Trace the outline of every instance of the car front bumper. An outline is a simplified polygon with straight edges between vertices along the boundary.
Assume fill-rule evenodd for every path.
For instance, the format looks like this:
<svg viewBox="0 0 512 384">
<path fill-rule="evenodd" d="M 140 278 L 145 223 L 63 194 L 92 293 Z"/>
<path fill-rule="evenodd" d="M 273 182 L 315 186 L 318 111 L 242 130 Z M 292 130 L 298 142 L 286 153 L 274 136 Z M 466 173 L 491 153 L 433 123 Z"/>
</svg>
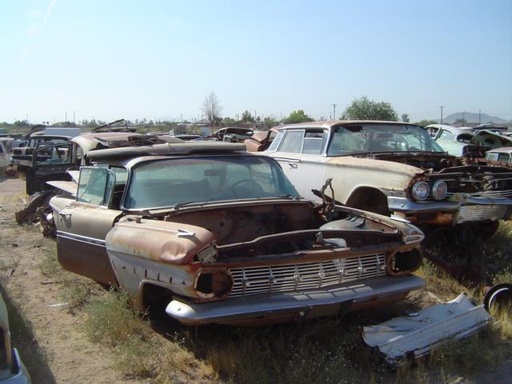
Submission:
<svg viewBox="0 0 512 384">
<path fill-rule="evenodd" d="M 328 289 L 322 289 L 299 292 L 247 296 L 206 303 L 191 303 L 176 299 L 172 300 L 166 308 L 166 314 L 186 325 L 222 324 L 239 325 L 253 325 L 304 320 L 318 317 L 342 315 L 353 310 L 380 306 L 384 304 L 402 299 L 410 291 L 422 288 L 425 280 L 413 275 L 405 276 L 385 276 L 333 286 Z"/>
<path fill-rule="evenodd" d="M 402 197 L 388 196 L 388 207 L 391 212 L 402 214 L 406 217 L 411 216 L 432 213 L 445 213 L 453 215 L 451 224 L 459 224 L 468 222 L 507 220 L 512 217 L 512 199 L 501 197 L 492 198 L 479 196 L 477 197 L 467 196 L 455 201 L 431 202 L 415 202 Z"/>
</svg>

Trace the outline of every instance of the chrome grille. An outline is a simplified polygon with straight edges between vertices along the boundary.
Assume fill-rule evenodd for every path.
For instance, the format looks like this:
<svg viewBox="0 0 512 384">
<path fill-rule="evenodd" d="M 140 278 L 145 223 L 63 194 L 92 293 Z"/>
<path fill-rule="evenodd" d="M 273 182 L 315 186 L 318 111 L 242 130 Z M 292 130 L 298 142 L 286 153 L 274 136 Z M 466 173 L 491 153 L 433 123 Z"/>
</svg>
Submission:
<svg viewBox="0 0 512 384">
<path fill-rule="evenodd" d="M 495 220 L 508 219 L 507 215 L 508 211 L 508 206 L 490 205 L 462 205 L 460 209 L 458 216 L 457 223 L 472 221 Z"/>
<path fill-rule="evenodd" d="M 385 271 L 385 258 L 384 254 L 316 262 L 282 265 L 250 267 L 231 269 L 234 282 L 230 297 L 279 292 L 287 292 L 328 287 L 342 283 L 384 275 Z"/>
</svg>

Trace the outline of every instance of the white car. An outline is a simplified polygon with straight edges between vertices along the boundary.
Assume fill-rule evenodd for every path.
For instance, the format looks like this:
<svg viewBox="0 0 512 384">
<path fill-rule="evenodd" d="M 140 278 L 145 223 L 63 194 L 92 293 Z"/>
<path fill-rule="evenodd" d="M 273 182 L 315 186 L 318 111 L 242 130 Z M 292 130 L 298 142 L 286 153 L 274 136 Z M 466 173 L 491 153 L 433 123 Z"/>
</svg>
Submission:
<svg viewBox="0 0 512 384">
<path fill-rule="evenodd" d="M 500 219 L 508 220 L 512 214 L 512 169 L 496 164 L 471 163 L 462 158 L 449 155 L 429 134 L 425 128 L 410 123 L 382 121 L 320 121 L 275 127 L 264 137 L 258 136 L 245 142 L 248 151 L 259 151 L 278 160 L 286 174 L 302 195 L 311 200 L 321 200 L 318 193 L 329 179 L 337 201 L 349 206 L 409 221 L 423 229 L 427 235 L 441 229 L 450 234 L 456 234 L 461 241 L 476 234 L 487 238 L 496 232 Z"/>
<path fill-rule="evenodd" d="M 0 171 L 2 174 L 9 165 L 11 162 L 11 157 L 9 153 L 8 153 L 4 144 L 1 140 L 0 142 Z"/>
<path fill-rule="evenodd" d="M 432 124 L 425 127 L 439 145 L 451 155 L 462 157 L 471 157 L 480 158 L 485 157 L 485 152 L 491 149 L 505 146 L 512 145 L 512 139 L 504 134 L 502 130 L 485 129 L 485 127 L 476 128 L 468 127 L 457 127 L 448 125 L 436 124 Z"/>
<path fill-rule="evenodd" d="M 486 159 L 493 161 L 509 164 L 512 164 L 512 147 L 508 146 L 510 147 L 503 147 L 494 149 L 487 151 L 486 155 Z"/>
</svg>

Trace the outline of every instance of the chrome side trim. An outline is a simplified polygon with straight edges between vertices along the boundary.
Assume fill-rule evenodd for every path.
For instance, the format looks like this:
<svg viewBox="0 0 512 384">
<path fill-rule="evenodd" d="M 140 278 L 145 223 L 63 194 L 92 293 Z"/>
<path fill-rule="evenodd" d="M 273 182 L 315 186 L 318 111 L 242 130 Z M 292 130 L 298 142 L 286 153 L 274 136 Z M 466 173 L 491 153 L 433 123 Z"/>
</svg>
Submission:
<svg viewBox="0 0 512 384">
<path fill-rule="evenodd" d="M 99 239 L 81 235 L 78 235 L 73 233 L 57 230 L 57 238 L 59 238 L 78 242 L 90 244 L 99 246 L 104 247 L 106 243 L 104 239 Z"/>
</svg>

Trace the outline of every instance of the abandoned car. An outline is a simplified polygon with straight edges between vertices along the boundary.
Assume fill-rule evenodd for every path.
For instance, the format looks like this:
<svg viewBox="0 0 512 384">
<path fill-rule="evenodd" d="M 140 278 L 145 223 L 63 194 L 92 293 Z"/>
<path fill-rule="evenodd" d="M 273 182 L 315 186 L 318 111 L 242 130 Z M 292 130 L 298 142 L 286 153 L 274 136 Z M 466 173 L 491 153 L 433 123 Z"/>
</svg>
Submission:
<svg viewBox="0 0 512 384">
<path fill-rule="evenodd" d="M 407 123 L 383 121 L 334 121 L 302 123 L 273 128 L 265 137 L 245 141 L 248 151 L 258 151 L 279 161 L 284 171 L 301 195 L 311 200 L 319 200 L 318 189 L 324 184 L 326 179 L 331 179 L 336 201 L 349 206 L 406 220 L 420 227 L 426 234 L 427 238 L 433 238 L 438 235 L 445 240 L 453 236 L 457 241 L 464 241 L 477 235 L 488 237 L 495 233 L 501 219 L 509 219 L 512 213 L 512 168 L 489 163 L 478 159 L 464 159 L 447 154 L 422 126 Z"/>
<path fill-rule="evenodd" d="M 9 152 L 7 151 L 6 147 L 2 141 L 0 141 L 0 173 L 3 174 L 4 172 L 10 164 L 11 162 L 11 156 Z"/>
<path fill-rule="evenodd" d="M 206 137 L 205 140 L 218 141 L 230 142 L 239 143 L 243 142 L 245 139 L 249 138 L 253 135 L 254 131 L 250 128 L 234 127 L 225 127 L 217 130 L 211 135 Z"/>
<path fill-rule="evenodd" d="M 502 134 L 503 131 L 480 128 L 462 127 L 458 127 L 440 124 L 431 124 L 426 127 L 427 131 L 432 132 L 433 129 L 437 129 L 434 139 L 445 151 L 452 155 L 462 157 L 472 157 L 481 158 L 485 157 L 485 152 L 491 149 L 507 146 L 512 144 L 512 139 Z"/>
<path fill-rule="evenodd" d="M 162 307 L 169 316 L 186 325 L 218 324 L 249 325 L 297 321 L 326 316 L 341 316 L 351 311 L 379 306 L 402 299 L 408 292 L 422 287 L 425 281 L 412 274 L 421 261 L 420 243 L 424 237 L 422 231 L 411 224 L 366 212 L 336 205 L 331 198 L 319 205 L 301 198 L 274 159 L 246 152 L 243 143 L 182 142 L 91 150 L 85 154 L 92 166 L 81 166 L 78 184 L 51 199 L 52 214 L 48 218 L 56 227 L 58 260 L 65 269 L 90 278 L 102 284 L 118 286 L 127 291 L 134 305 L 140 309 Z"/>
<path fill-rule="evenodd" d="M 502 147 L 490 150 L 486 152 L 486 156 L 485 156 L 487 160 L 492 161 L 499 162 L 512 165 L 512 146 L 508 146 L 506 147 Z"/>
<path fill-rule="evenodd" d="M 67 181 L 73 180 L 69 171 L 77 170 L 82 165 L 87 165 L 86 158 L 83 153 L 100 148 L 108 148 L 124 146 L 133 146 L 151 143 L 182 142 L 180 139 L 168 136 L 159 136 L 139 134 L 128 131 L 116 130 L 112 129 L 111 131 L 103 131 L 86 133 L 64 140 L 54 140 L 46 142 L 33 150 L 28 158 L 25 168 L 26 180 L 26 190 L 27 194 L 31 195 L 37 192 L 50 190 L 53 187 L 47 182 L 60 180 Z"/>
</svg>

